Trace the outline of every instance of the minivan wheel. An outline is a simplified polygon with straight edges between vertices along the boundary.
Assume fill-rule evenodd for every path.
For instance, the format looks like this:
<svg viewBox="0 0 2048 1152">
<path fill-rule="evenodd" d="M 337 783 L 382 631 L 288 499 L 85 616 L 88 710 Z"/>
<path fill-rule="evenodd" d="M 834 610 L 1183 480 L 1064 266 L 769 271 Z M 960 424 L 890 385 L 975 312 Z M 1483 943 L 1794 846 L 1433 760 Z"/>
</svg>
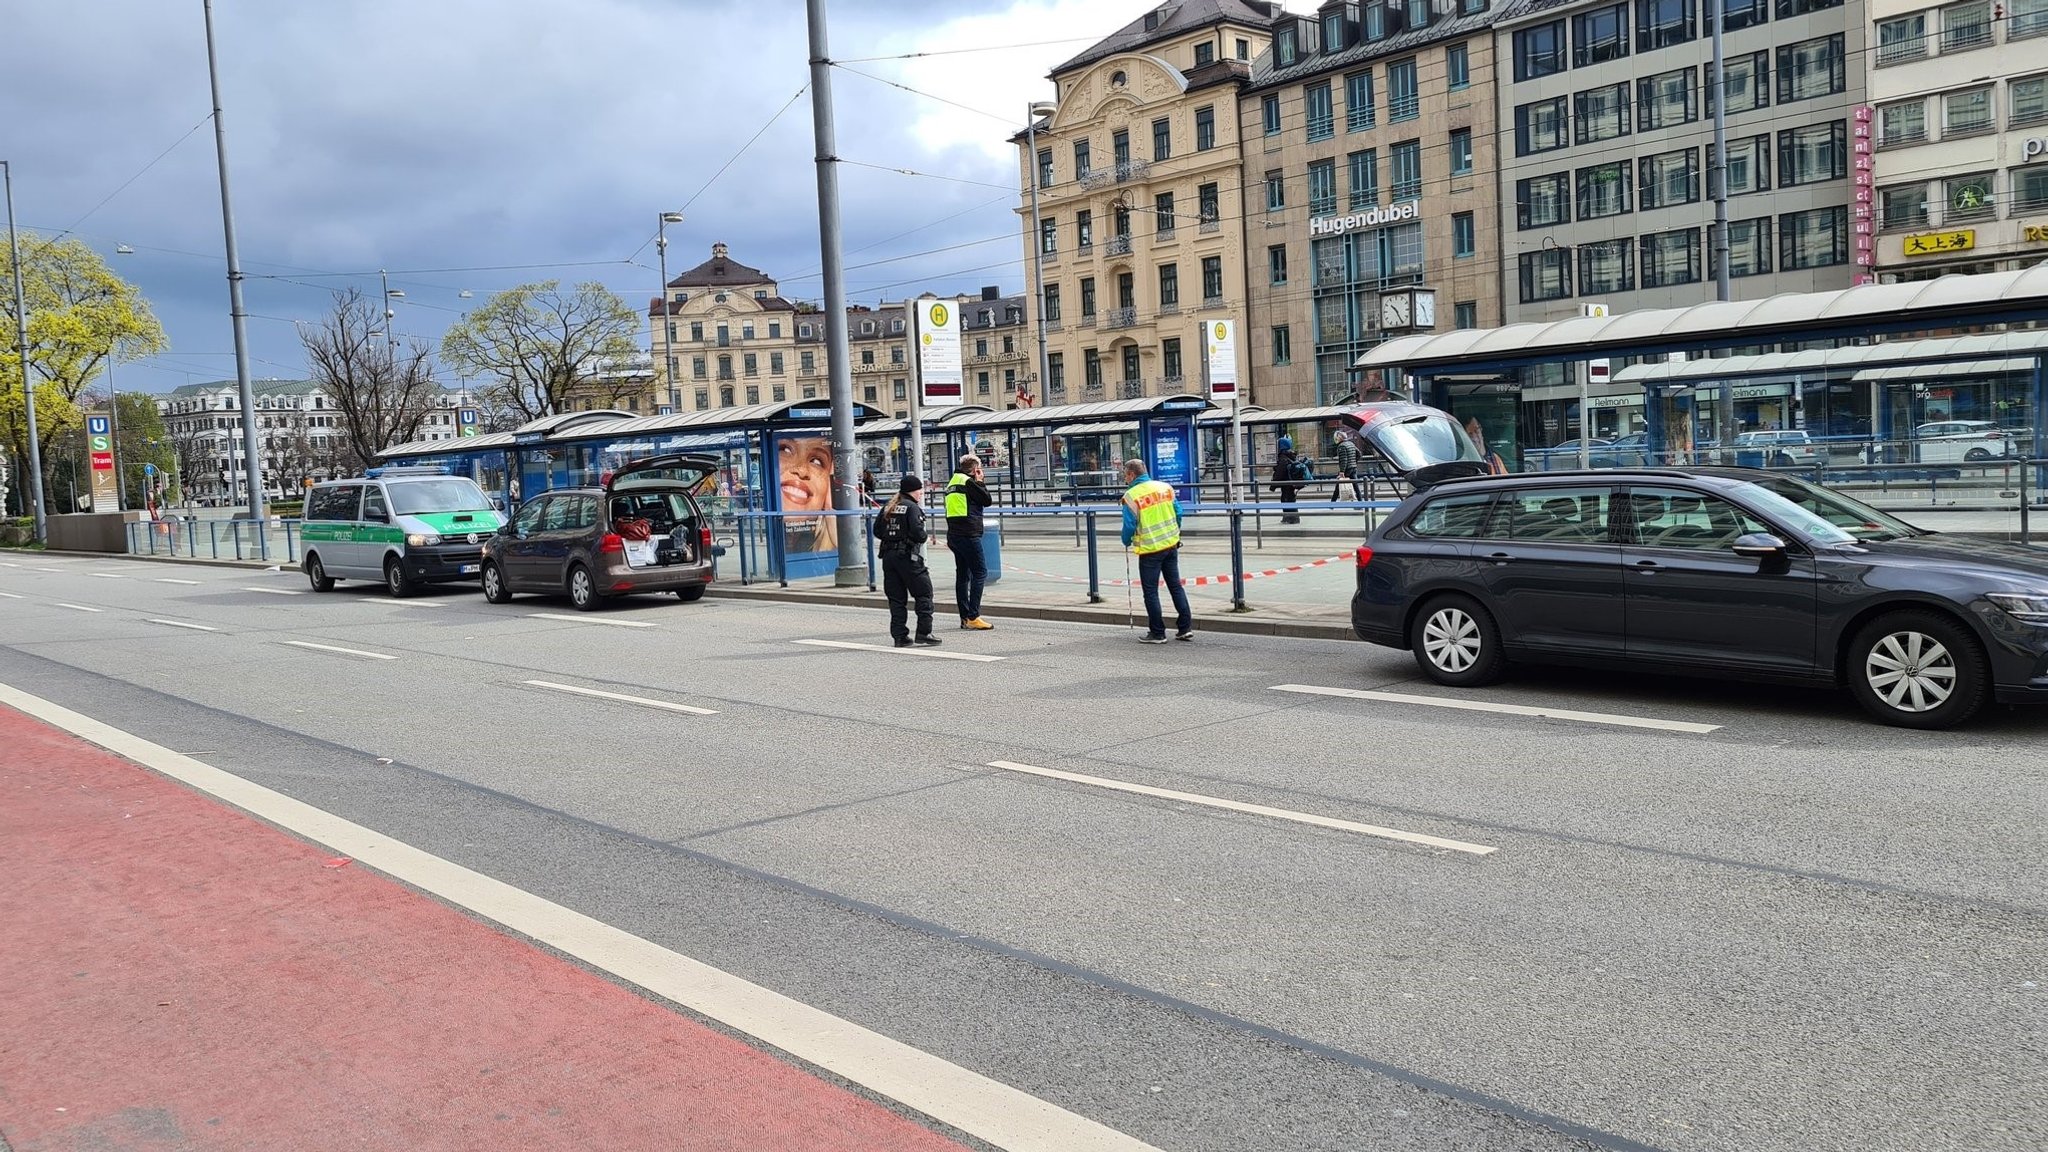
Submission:
<svg viewBox="0 0 2048 1152">
<path fill-rule="evenodd" d="M 1489 612 L 1468 596 L 1446 595 L 1428 602 L 1417 616 L 1411 647 L 1422 672 L 1435 682 L 1450 686 L 1467 687 L 1488 684 L 1498 678 L 1504 666 L 1498 628 Z"/>
<path fill-rule="evenodd" d="M 414 592 L 414 585 L 405 575 L 402 564 L 396 556 L 387 559 L 384 568 L 385 585 L 390 595 L 395 598 L 406 598 Z"/>
<path fill-rule="evenodd" d="M 600 607 L 601 599 L 596 589 L 592 575 L 587 567 L 578 564 L 571 567 L 568 576 L 568 592 L 573 606 L 580 611 L 592 611 Z"/>
<path fill-rule="evenodd" d="M 327 575 L 317 554 L 309 554 L 306 559 L 304 568 L 313 592 L 322 593 L 331 591 L 335 584 L 335 579 Z"/>
<path fill-rule="evenodd" d="M 701 584 L 682 587 L 675 590 L 675 594 L 680 601 L 687 602 L 694 602 L 702 599 L 705 594 L 706 586 Z"/>
<path fill-rule="evenodd" d="M 1975 638 L 1962 625 L 1932 612 L 1907 611 L 1885 615 L 1859 631 L 1849 651 L 1846 673 L 1852 693 L 1869 714 L 1886 724 L 1921 729 L 1942 729 L 1963 723 L 1978 713 L 1988 701 L 1990 674 L 1987 659 Z"/>
<path fill-rule="evenodd" d="M 511 602 L 512 594 L 505 582 L 499 566 L 493 563 L 485 563 L 482 568 L 481 581 L 484 594 L 487 601 L 494 604 L 502 604 Z"/>
</svg>

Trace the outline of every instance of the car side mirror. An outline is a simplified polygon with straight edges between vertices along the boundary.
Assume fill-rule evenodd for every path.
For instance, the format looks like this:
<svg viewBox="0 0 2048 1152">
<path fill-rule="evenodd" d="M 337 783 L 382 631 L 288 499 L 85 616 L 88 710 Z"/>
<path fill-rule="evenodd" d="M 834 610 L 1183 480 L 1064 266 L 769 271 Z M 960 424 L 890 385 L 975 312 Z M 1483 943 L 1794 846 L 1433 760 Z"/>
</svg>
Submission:
<svg viewBox="0 0 2048 1152">
<path fill-rule="evenodd" d="M 1788 545 L 1777 536 L 1767 533 L 1750 533 L 1740 537 L 1732 544 L 1732 551 L 1739 556 L 1766 562 L 1786 559 Z"/>
<path fill-rule="evenodd" d="M 517 535 L 517 530 L 514 524 L 507 522 L 499 527 L 497 531 L 497 535 L 511 537 Z"/>
</svg>

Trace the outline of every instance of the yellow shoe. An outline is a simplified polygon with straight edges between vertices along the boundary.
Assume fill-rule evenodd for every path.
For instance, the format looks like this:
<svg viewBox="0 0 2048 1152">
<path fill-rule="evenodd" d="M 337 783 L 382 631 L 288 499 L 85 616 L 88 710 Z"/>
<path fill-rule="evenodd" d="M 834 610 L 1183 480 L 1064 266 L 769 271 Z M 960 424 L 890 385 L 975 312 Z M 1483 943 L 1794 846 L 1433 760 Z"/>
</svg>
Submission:
<svg viewBox="0 0 2048 1152">
<path fill-rule="evenodd" d="M 975 618 L 964 623 L 963 627 L 970 630 L 989 630 L 993 629 L 994 625 L 982 618 Z"/>
</svg>

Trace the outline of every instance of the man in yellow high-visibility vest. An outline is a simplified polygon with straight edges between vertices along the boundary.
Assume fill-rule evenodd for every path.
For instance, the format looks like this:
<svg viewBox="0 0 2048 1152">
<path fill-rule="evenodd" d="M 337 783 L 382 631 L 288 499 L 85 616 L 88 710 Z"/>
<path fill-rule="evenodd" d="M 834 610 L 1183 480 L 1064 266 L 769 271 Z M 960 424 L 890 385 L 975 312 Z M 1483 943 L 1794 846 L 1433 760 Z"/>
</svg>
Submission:
<svg viewBox="0 0 2048 1152">
<path fill-rule="evenodd" d="M 1178 565 L 1181 515 L 1172 485 L 1150 479 L 1141 460 L 1133 459 L 1124 462 L 1123 473 L 1128 488 L 1122 499 L 1122 542 L 1138 556 L 1141 585 L 1149 627 L 1141 642 L 1155 644 L 1167 642 L 1158 584 L 1164 579 L 1177 613 L 1176 636 L 1181 641 L 1193 641 L 1192 615 L 1188 597 L 1182 585 Z"/>
</svg>

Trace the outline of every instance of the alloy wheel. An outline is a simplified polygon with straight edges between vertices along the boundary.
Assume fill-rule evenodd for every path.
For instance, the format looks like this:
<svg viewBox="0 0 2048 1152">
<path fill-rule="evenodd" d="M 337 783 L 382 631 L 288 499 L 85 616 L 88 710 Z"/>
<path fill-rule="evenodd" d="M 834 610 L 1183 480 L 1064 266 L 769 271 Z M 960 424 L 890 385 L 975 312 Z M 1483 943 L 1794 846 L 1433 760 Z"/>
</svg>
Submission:
<svg viewBox="0 0 2048 1152">
<path fill-rule="evenodd" d="M 1958 674 L 1955 658 L 1946 646 L 1934 637 L 1918 631 L 1900 631 L 1883 636 L 1871 648 L 1865 661 L 1864 674 L 1873 693 L 1889 707 L 1908 713 L 1929 712 L 1946 704 L 1955 691 Z"/>
<path fill-rule="evenodd" d="M 1482 636 L 1476 621 L 1464 610 L 1454 607 L 1446 607 L 1432 614 L 1425 623 L 1423 631 L 1423 648 L 1432 665 L 1448 673 L 1459 673 L 1470 669 L 1479 659 L 1482 647 Z"/>
</svg>

